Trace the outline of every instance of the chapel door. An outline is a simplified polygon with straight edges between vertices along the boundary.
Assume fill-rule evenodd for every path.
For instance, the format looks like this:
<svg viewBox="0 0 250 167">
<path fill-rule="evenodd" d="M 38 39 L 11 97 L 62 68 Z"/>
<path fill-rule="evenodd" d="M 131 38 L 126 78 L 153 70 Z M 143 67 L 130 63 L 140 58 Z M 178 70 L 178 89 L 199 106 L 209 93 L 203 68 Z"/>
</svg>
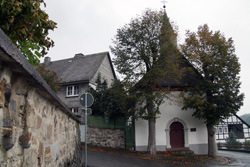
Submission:
<svg viewBox="0 0 250 167">
<path fill-rule="evenodd" d="M 183 125 L 179 122 L 173 122 L 170 126 L 170 142 L 171 148 L 185 147 L 184 146 L 184 134 Z"/>
</svg>

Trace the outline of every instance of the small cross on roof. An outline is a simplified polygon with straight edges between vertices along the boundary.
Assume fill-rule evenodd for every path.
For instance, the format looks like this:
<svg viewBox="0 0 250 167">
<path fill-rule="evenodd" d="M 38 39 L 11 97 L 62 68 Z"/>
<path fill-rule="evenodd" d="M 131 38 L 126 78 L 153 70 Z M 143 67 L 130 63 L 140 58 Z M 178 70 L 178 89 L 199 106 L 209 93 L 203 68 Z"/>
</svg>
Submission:
<svg viewBox="0 0 250 167">
<path fill-rule="evenodd" d="M 160 1 L 163 3 L 163 7 L 165 10 L 166 6 L 165 4 L 168 2 L 165 0 Z"/>
</svg>

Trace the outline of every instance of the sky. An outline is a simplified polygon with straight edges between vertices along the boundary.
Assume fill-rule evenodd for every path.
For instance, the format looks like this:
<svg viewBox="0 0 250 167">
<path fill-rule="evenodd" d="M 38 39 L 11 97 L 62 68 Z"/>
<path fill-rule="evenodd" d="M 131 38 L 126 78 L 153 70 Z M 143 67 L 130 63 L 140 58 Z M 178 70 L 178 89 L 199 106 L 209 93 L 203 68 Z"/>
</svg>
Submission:
<svg viewBox="0 0 250 167">
<path fill-rule="evenodd" d="M 57 22 L 57 28 L 48 35 L 54 40 L 55 46 L 49 50 L 48 55 L 52 61 L 57 60 L 74 57 L 75 54 L 82 53 L 85 55 L 102 52 L 109 51 L 112 58 L 113 56 L 109 48 L 112 44 L 112 39 L 116 35 L 117 29 L 122 27 L 132 19 L 141 14 L 148 8 L 155 10 L 163 10 L 163 5 L 162 0 L 77 0 L 45 0 L 46 6 L 44 9 L 48 14 L 50 19 Z M 241 70 L 240 75 L 242 84 L 241 88 L 241 92 L 245 94 L 244 104 L 238 113 L 240 115 L 250 113 L 250 90 L 248 86 L 250 86 L 250 75 L 248 77 L 248 72 L 250 73 L 250 0 L 167 0 L 166 7 L 167 14 L 171 22 L 178 26 L 179 33 L 178 40 L 178 44 L 184 44 L 186 29 L 195 32 L 200 25 L 208 24 L 211 31 L 219 31 L 224 34 L 227 39 L 231 37 L 234 41 L 237 56 L 241 65 Z"/>
</svg>

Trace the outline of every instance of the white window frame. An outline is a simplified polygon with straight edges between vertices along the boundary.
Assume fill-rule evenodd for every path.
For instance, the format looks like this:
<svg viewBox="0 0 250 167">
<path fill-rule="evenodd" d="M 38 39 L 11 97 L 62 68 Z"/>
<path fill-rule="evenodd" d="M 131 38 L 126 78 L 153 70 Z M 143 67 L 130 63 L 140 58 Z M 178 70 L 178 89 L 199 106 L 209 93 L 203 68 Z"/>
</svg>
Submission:
<svg viewBox="0 0 250 167">
<path fill-rule="evenodd" d="M 66 91 L 66 97 L 72 97 L 79 96 L 79 85 L 69 85 L 71 86 L 67 86 Z M 77 86 L 78 92 L 75 92 L 76 88 Z M 71 87 L 71 92 L 69 95 L 69 90 Z"/>
<path fill-rule="evenodd" d="M 78 107 L 74 107 L 70 108 L 72 113 L 75 113 L 73 114 L 78 113 Z"/>
<path fill-rule="evenodd" d="M 226 127 L 224 127 L 224 133 L 228 133 L 228 128 Z"/>
</svg>

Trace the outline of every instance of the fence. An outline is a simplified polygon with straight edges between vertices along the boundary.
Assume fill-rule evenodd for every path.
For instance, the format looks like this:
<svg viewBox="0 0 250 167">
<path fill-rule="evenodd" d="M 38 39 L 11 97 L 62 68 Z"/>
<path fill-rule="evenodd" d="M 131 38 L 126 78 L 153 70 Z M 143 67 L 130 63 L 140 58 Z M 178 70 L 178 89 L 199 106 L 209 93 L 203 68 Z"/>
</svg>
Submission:
<svg viewBox="0 0 250 167">
<path fill-rule="evenodd" d="M 126 125 L 127 119 L 123 118 L 119 118 L 113 119 L 112 118 L 106 119 L 100 116 L 88 116 L 88 127 L 104 128 L 111 129 L 126 129 Z"/>
<path fill-rule="evenodd" d="M 250 151 L 250 143 L 248 142 L 244 143 L 217 143 L 218 147 L 218 149 L 226 149 L 239 150 L 243 150 Z"/>
</svg>

